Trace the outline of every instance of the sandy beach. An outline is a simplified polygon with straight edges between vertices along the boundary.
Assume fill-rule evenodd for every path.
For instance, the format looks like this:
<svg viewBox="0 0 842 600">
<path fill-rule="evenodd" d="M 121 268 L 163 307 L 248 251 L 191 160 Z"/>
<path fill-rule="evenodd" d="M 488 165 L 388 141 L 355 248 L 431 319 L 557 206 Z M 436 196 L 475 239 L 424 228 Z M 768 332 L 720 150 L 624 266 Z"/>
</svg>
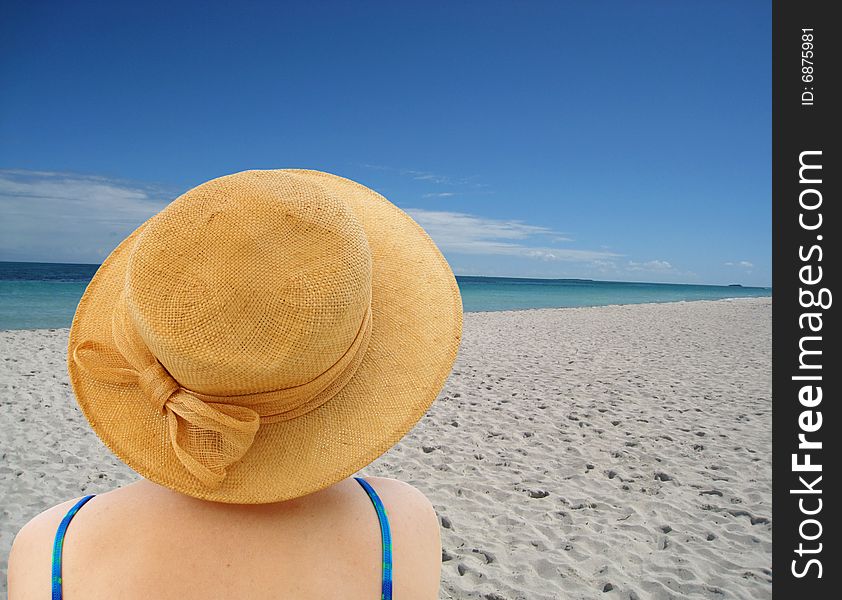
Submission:
<svg viewBox="0 0 842 600">
<path fill-rule="evenodd" d="M 463 343 L 453 372 L 433 409 L 401 443 L 364 470 L 364 474 L 398 478 L 417 486 L 431 499 L 441 519 L 443 551 L 441 598 L 494 600 L 695 598 L 748 599 L 771 598 L 771 481 L 771 298 L 465 314 Z M 72 399 L 65 367 L 67 329 L 49 330 L 0 331 L 0 423 L 2 511 L 0 550 L 3 592 L 7 555 L 15 532 L 35 514 L 59 502 L 88 493 L 104 492 L 138 477 L 106 450 L 90 429 Z"/>
</svg>

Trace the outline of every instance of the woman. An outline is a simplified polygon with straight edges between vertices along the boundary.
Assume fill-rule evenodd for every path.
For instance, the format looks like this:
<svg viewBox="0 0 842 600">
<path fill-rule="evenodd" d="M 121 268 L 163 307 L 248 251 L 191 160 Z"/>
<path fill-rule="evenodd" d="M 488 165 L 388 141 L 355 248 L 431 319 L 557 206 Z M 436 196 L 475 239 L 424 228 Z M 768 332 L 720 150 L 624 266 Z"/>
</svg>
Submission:
<svg viewBox="0 0 842 600">
<path fill-rule="evenodd" d="M 9 598 L 179 598 L 436 598 L 441 552 L 437 516 L 420 491 L 392 479 L 351 477 L 406 435 L 435 399 L 452 367 L 461 335 L 461 300 L 452 272 L 433 242 L 413 220 L 378 194 L 349 180 L 313 170 L 246 171 L 207 182 L 181 196 L 124 240 L 103 263 L 81 299 L 69 336 L 68 369 L 78 405 L 101 440 L 144 479 L 109 493 L 67 501 L 37 516 L 18 533 L 9 560 Z"/>
</svg>

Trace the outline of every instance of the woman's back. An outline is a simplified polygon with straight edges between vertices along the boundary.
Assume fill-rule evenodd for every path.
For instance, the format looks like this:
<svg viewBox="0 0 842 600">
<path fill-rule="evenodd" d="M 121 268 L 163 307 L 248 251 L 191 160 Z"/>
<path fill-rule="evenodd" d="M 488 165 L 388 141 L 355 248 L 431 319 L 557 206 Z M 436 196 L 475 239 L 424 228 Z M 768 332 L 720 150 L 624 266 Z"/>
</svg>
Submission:
<svg viewBox="0 0 842 600">
<path fill-rule="evenodd" d="M 321 491 L 282 503 L 255 505 L 228 505 L 194 499 L 144 480 L 93 498 L 79 510 L 69 526 L 63 549 L 62 585 L 65 599 L 86 598 L 160 599 L 225 598 L 273 599 L 282 598 L 336 598 L 368 600 L 380 598 L 383 569 L 380 525 L 370 497 L 352 477 Z M 386 508 L 393 544 L 393 588 L 396 599 L 428 599 L 437 597 L 440 569 L 440 544 L 437 518 L 428 500 L 412 486 L 391 479 L 368 478 Z M 53 541 L 60 522 L 76 499 L 46 511 L 31 521 L 17 536 L 9 562 L 9 600 L 49 599 Z"/>
</svg>

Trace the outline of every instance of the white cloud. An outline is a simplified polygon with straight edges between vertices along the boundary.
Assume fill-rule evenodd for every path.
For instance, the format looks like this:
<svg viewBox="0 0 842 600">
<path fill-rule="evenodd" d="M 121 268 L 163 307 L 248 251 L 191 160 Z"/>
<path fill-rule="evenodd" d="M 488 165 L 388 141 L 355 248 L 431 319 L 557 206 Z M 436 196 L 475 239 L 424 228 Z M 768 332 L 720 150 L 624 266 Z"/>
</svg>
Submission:
<svg viewBox="0 0 842 600">
<path fill-rule="evenodd" d="M 452 184 L 453 180 L 449 177 L 440 175 L 434 173 L 428 172 L 409 170 L 400 170 L 401 174 L 409 176 L 413 179 L 421 181 L 425 181 L 440 184 Z"/>
<path fill-rule="evenodd" d="M 129 233 L 178 195 L 178 190 L 164 190 L 155 186 L 105 177 L 42 171 L 0 170 L 0 260 L 21 260 L 98 263 Z M 472 271 L 488 274 L 499 268 L 509 270 L 509 274 L 528 273 L 538 276 L 594 275 L 619 276 L 636 272 L 647 272 L 673 276 L 682 274 L 667 260 L 633 261 L 605 246 L 594 249 L 568 247 L 573 240 L 567 235 L 544 226 L 511 219 L 495 219 L 462 212 L 408 207 L 405 211 L 420 224 L 447 254 L 463 255 L 461 272 Z M 752 268 L 750 261 L 738 261 L 730 264 L 742 268 Z M 447 198 L 457 192 L 440 192 L 436 197 Z"/>
<path fill-rule="evenodd" d="M 177 194 L 172 192 L 166 193 L 152 186 L 96 176 L 40 171 L 0 170 L 0 201 L 3 217 L 0 227 L 0 260 L 30 260 L 99 263 L 117 243 L 148 218 L 158 212 Z M 532 225 L 515 220 L 493 219 L 464 213 L 411 208 L 406 211 L 424 227 L 445 251 L 472 255 L 509 256 L 542 261 L 584 262 L 621 256 L 607 251 L 552 247 L 556 243 L 571 242 L 570 238 L 547 227 Z M 453 192 L 443 192 L 440 197 L 447 197 Z"/>
<path fill-rule="evenodd" d="M 480 255 L 506 255 L 550 261 L 584 262 L 620 256 L 615 253 L 605 251 L 562 248 L 530 245 L 526 243 L 545 236 L 551 236 L 556 241 L 572 241 L 547 227 L 526 224 L 520 221 L 492 219 L 464 213 L 448 211 L 436 211 L 418 208 L 408 208 L 404 210 L 425 229 L 438 245 L 446 252 Z"/>
<path fill-rule="evenodd" d="M 673 266 L 668 261 L 662 260 L 652 260 L 645 262 L 628 261 L 626 268 L 629 271 L 667 272 L 673 270 Z"/>
<path fill-rule="evenodd" d="M 652 281 L 676 281 L 693 282 L 699 280 L 696 272 L 682 269 L 667 260 L 657 259 L 646 261 L 608 259 L 598 259 L 590 263 L 592 274 L 607 278 L 619 278 L 619 280 L 640 280 L 641 278 Z"/>
<path fill-rule="evenodd" d="M 729 261 L 724 263 L 725 266 L 733 267 L 737 267 L 741 268 L 750 269 L 754 267 L 754 265 L 752 262 L 745 260 L 740 261 L 736 262 Z"/>
<path fill-rule="evenodd" d="M 364 163 L 359 166 L 364 168 L 379 171 L 392 172 L 419 182 L 450 186 L 460 186 L 474 188 L 489 188 L 488 184 L 478 182 L 476 176 L 462 177 L 454 177 L 423 170 L 403 168 L 397 168 L 385 165 L 371 164 Z"/>
<path fill-rule="evenodd" d="M 7 260 L 31 260 L 99 263 L 116 244 L 144 221 L 162 209 L 172 197 L 156 187 L 97 176 L 41 171 L 1 170 L 0 175 L 0 209 L 3 216 L 0 226 L 0 258 Z"/>
<path fill-rule="evenodd" d="M 428 198 L 446 198 L 451 197 L 457 195 L 453 192 L 441 192 L 437 193 L 426 193 L 421 197 Z"/>
</svg>

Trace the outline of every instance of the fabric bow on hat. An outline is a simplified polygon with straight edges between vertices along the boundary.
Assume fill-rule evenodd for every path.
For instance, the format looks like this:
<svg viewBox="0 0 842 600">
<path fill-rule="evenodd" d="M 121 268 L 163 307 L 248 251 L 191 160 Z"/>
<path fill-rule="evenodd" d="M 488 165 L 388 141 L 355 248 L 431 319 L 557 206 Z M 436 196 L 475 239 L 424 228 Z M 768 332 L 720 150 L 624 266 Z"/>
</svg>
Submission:
<svg viewBox="0 0 842 600">
<path fill-rule="evenodd" d="M 94 366 L 102 363 L 109 353 L 107 349 L 91 341 L 84 341 L 73 349 L 73 360 L 94 378 L 116 384 L 136 384 L 150 401 L 166 415 L 172 447 L 184 467 L 206 486 L 213 489 L 219 486 L 225 477 L 227 467 L 241 459 L 251 445 L 260 424 L 260 417 L 258 413 L 246 407 L 220 403 L 203 402 L 180 386 L 154 357 L 143 365 L 133 366 Z"/>
<path fill-rule="evenodd" d="M 362 360 L 371 333 L 371 311 L 369 307 L 359 331 L 347 352 L 331 368 L 307 383 L 289 388 L 243 395 L 215 396 L 195 392 L 182 387 L 149 350 L 127 316 L 123 298 L 113 312 L 112 331 L 115 348 L 89 340 L 83 340 L 72 348 L 72 361 L 94 379 L 116 385 L 136 385 L 146 399 L 166 417 L 171 446 L 182 465 L 208 489 L 217 489 L 226 477 L 228 467 L 240 460 L 250 448 L 261 423 L 287 420 L 308 412 L 321 405 L 337 393 L 353 375 Z"/>
</svg>

